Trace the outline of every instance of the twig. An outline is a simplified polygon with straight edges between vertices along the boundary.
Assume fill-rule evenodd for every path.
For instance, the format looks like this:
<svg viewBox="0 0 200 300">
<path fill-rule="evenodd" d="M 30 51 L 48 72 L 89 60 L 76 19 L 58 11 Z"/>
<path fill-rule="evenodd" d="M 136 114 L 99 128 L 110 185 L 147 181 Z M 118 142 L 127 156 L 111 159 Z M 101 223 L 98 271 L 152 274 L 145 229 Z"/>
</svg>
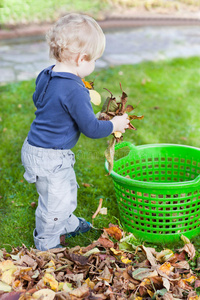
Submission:
<svg viewBox="0 0 200 300">
<path fill-rule="evenodd" d="M 104 199 L 100 198 L 99 203 L 99 205 L 95 213 L 93 214 L 92 219 L 94 219 L 98 214 L 99 213 L 102 206 L 103 200 Z"/>
</svg>

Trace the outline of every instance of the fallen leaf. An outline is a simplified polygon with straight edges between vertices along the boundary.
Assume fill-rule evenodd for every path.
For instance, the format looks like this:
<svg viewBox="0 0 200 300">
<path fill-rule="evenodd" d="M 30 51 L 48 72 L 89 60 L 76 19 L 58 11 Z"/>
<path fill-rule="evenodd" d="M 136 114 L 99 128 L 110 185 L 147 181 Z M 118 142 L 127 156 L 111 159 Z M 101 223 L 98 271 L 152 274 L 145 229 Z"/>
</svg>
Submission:
<svg viewBox="0 0 200 300">
<path fill-rule="evenodd" d="M 85 297 L 89 295 L 89 288 L 87 284 L 83 284 L 82 286 L 76 289 L 75 289 L 69 293 L 71 295 L 76 297 L 81 298 Z"/>
<path fill-rule="evenodd" d="M 192 243 L 189 243 L 185 244 L 183 248 L 178 251 L 185 251 L 188 255 L 191 261 L 195 256 L 195 252 L 196 253 L 194 245 Z"/>
<path fill-rule="evenodd" d="M 162 278 L 164 289 L 165 287 L 168 292 L 170 289 L 170 281 L 166 278 L 162 277 Z"/>
<path fill-rule="evenodd" d="M 11 286 L 8 284 L 4 282 L 3 283 L 0 279 L 0 291 L 9 292 L 12 290 Z"/>
<path fill-rule="evenodd" d="M 109 239 L 100 237 L 97 241 L 105 248 L 110 248 L 114 247 L 114 243 L 110 240 Z"/>
<path fill-rule="evenodd" d="M 91 255 L 95 254 L 100 253 L 100 250 L 98 248 L 94 248 L 92 249 L 87 252 L 83 254 L 83 256 L 88 257 Z"/>
<path fill-rule="evenodd" d="M 185 244 L 190 244 L 190 240 L 186 237 L 187 236 L 181 235 L 181 239 L 184 243 Z"/>
<path fill-rule="evenodd" d="M 132 262 L 131 260 L 126 257 L 122 255 L 121 257 L 121 261 L 126 264 L 128 264 Z"/>
<path fill-rule="evenodd" d="M 54 277 L 52 274 L 46 273 L 45 274 L 43 278 L 43 281 L 45 285 L 49 286 L 52 290 L 57 291 L 58 287 L 58 282 Z"/>
<path fill-rule="evenodd" d="M 16 265 L 15 267 L 9 269 L 4 271 L 2 274 L 1 278 L 1 282 L 2 280 L 3 282 L 9 284 L 7 285 L 11 285 L 14 280 L 14 276 L 13 275 L 17 269 Z"/>
<path fill-rule="evenodd" d="M 89 288 L 93 289 L 95 285 L 96 284 L 92 281 L 91 281 L 89 277 L 85 280 L 85 282 Z"/>
<path fill-rule="evenodd" d="M 142 281 L 143 279 L 148 278 L 154 277 L 158 275 L 157 271 L 155 270 L 153 270 L 145 268 L 139 268 L 137 269 L 132 272 L 132 276 L 134 279 Z"/>
<path fill-rule="evenodd" d="M 105 231 L 112 237 L 119 241 L 122 237 L 122 231 L 116 226 L 112 226 L 108 228 L 104 228 Z"/>
<path fill-rule="evenodd" d="M 6 260 L 2 262 L 0 262 L 0 270 L 3 272 L 10 269 L 16 268 L 16 267 L 12 261 L 10 260 Z"/>
<path fill-rule="evenodd" d="M 54 300 L 56 293 L 53 291 L 49 289 L 42 289 L 36 292 L 32 295 L 33 299 L 51 300 Z"/>
<path fill-rule="evenodd" d="M 195 283 L 195 287 L 196 289 L 200 287 L 200 280 L 196 280 Z"/>
<path fill-rule="evenodd" d="M 107 208 L 106 207 L 102 207 L 99 212 L 99 214 L 106 215 L 107 215 Z"/>
<path fill-rule="evenodd" d="M 173 251 L 169 249 L 164 249 L 166 250 L 163 250 L 159 253 L 157 253 L 156 258 L 158 261 L 163 262 L 164 262 L 173 257 L 174 255 Z"/>
<path fill-rule="evenodd" d="M 146 247 L 143 245 L 139 247 L 142 249 L 144 250 L 142 251 L 144 251 L 146 255 L 148 260 L 152 266 L 157 266 L 156 258 L 152 255 L 151 249 Z"/>
<path fill-rule="evenodd" d="M 164 273 L 168 275 L 174 270 L 174 267 L 168 262 L 166 262 L 160 266 L 159 269 L 160 270 Z"/>
<path fill-rule="evenodd" d="M 59 282 L 58 289 L 58 291 L 64 291 L 68 293 L 69 292 L 72 290 L 72 285 L 70 283 L 66 282 Z"/>
<path fill-rule="evenodd" d="M 185 269 L 189 270 L 190 268 L 190 266 L 188 262 L 184 260 L 176 263 L 171 264 L 176 268 L 179 269 Z"/>
<path fill-rule="evenodd" d="M 91 187 L 91 184 L 86 183 L 82 183 L 83 186 L 86 187 Z"/>
</svg>

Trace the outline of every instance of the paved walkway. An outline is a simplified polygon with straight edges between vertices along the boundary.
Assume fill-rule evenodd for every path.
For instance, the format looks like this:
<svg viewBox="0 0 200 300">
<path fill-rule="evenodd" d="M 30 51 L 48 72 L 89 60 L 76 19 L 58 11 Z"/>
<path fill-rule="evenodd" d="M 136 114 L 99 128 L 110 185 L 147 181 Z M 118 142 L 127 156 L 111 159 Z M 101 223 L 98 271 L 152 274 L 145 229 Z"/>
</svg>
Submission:
<svg viewBox="0 0 200 300">
<path fill-rule="evenodd" d="M 200 26 L 182 26 L 176 27 L 168 26 L 162 27 L 144 27 L 111 31 L 106 33 L 106 37 L 107 43 L 105 52 L 102 58 L 97 61 L 96 66 L 97 69 L 106 68 L 112 65 L 131 64 L 136 64 L 145 61 L 154 61 L 179 57 L 200 56 Z M 35 78 L 38 73 L 44 68 L 54 62 L 49 60 L 48 55 L 48 48 L 45 41 L 27 40 L 11 44 L 13 43 L 2 41 L 0 43 L 0 54 L 1 58 L 0 63 L 0 84 Z"/>
</svg>

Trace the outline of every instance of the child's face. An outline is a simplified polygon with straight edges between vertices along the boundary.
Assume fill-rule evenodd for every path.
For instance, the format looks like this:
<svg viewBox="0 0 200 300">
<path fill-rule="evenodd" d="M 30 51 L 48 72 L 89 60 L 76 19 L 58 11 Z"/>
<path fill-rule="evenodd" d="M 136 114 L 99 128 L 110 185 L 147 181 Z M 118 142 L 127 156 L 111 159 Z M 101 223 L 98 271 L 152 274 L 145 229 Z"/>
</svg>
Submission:
<svg viewBox="0 0 200 300">
<path fill-rule="evenodd" d="M 94 59 L 90 61 L 84 60 L 83 59 L 78 67 L 78 68 L 77 72 L 79 77 L 82 78 L 83 78 L 89 75 L 94 71 L 95 65 L 95 59 Z"/>
</svg>

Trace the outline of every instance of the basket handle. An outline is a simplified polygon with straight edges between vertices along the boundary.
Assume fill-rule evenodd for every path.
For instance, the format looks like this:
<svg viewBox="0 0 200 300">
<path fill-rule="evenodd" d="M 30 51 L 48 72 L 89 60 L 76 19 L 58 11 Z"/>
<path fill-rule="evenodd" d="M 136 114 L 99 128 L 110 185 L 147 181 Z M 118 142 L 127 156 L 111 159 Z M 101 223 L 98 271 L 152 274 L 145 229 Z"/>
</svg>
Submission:
<svg viewBox="0 0 200 300">
<path fill-rule="evenodd" d="M 125 147 L 129 147 L 130 150 L 136 150 L 136 145 L 135 147 L 132 143 L 128 142 L 120 142 L 122 143 L 117 143 L 115 146 L 115 150 L 121 149 L 121 148 Z"/>
</svg>

